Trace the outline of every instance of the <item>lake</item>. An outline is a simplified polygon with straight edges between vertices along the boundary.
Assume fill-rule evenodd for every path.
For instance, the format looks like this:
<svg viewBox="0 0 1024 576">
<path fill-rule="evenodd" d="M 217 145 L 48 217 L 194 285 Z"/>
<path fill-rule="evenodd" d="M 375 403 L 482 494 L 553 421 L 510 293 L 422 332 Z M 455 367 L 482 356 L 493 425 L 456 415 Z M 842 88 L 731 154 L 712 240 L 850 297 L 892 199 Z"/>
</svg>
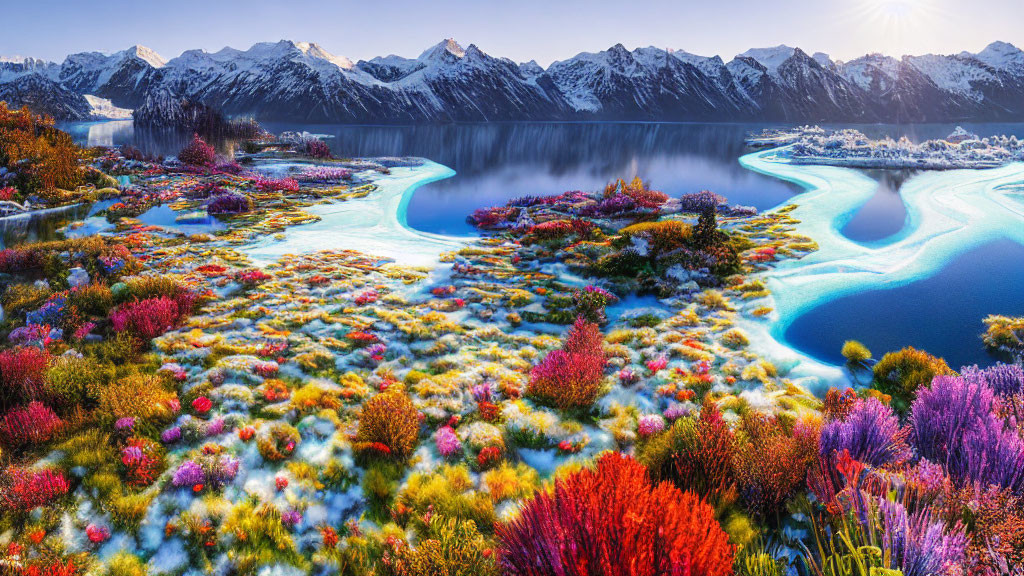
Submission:
<svg viewBox="0 0 1024 576">
<path fill-rule="evenodd" d="M 302 130 L 332 136 L 327 140 L 336 157 L 421 156 L 454 169 L 457 175 L 419 187 L 409 204 L 407 216 L 409 226 L 425 233 L 465 236 L 474 234 L 464 218 L 474 210 L 524 195 L 549 195 L 576 189 L 597 189 L 615 178 L 642 177 L 654 187 L 674 196 L 707 188 L 728 198 L 730 202 L 767 209 L 785 202 L 801 191 L 795 185 L 742 168 L 736 160 L 748 151 L 743 142 L 744 135 L 767 126 L 737 124 L 603 123 L 502 123 L 474 125 L 412 126 L 357 126 L 266 124 L 269 131 Z M 947 264 L 937 275 L 892 289 L 869 291 L 834 300 L 804 313 L 786 329 L 786 343 L 822 361 L 841 363 L 838 352 L 844 339 L 860 339 L 878 354 L 909 344 L 946 356 L 951 365 L 992 362 L 980 345 L 981 319 L 989 313 L 1024 313 L 1024 301 L 1018 286 L 1024 286 L 1024 247 L 1011 242 L 996 242 L 977 249 Z M 903 229 L 908 216 L 899 190 L 914 172 L 864 171 L 878 186 L 873 196 L 848 217 L 840 232 L 849 239 L 868 246 L 884 243 Z M 132 144 L 152 154 L 172 155 L 186 143 L 190 135 L 134 131 L 130 122 L 82 123 L 65 126 L 80 143 L 94 145 Z M 853 126 L 871 136 L 905 136 L 915 141 L 945 136 L 955 125 Z M 984 124 L 964 126 L 980 135 L 1009 134 L 1024 136 L 1024 124 Z M 4 236 L 7 243 L 53 237 L 56 225 L 52 222 L 31 231 L 22 230 Z M 230 150 L 230 143 L 219 144 L 224 152 Z"/>
</svg>

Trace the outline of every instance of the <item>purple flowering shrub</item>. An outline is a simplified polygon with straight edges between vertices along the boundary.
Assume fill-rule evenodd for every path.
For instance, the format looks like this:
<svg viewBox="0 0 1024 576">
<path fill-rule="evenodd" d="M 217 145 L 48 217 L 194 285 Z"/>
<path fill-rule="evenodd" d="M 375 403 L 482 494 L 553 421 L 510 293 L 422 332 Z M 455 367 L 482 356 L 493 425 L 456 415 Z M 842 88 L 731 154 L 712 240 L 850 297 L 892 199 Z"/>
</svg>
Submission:
<svg viewBox="0 0 1024 576">
<path fill-rule="evenodd" d="M 929 387 L 920 389 L 910 411 L 910 423 L 914 445 L 920 457 L 941 465 L 954 480 L 966 484 L 996 485 L 1019 492 L 1024 490 L 1024 442 L 1016 428 L 998 417 L 993 410 L 997 407 L 994 392 L 980 372 L 967 370 L 964 376 L 936 376 Z"/>
</svg>

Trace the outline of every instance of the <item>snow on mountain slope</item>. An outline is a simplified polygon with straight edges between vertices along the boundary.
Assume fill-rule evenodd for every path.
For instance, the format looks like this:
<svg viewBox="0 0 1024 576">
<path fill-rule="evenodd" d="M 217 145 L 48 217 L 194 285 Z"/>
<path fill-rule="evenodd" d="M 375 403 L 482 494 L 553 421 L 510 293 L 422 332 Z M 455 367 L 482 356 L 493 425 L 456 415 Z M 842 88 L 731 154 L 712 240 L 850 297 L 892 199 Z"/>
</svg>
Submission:
<svg viewBox="0 0 1024 576">
<path fill-rule="evenodd" d="M 781 64 L 794 55 L 795 49 L 785 45 L 768 48 L 758 48 L 750 49 L 740 55 L 747 58 L 753 59 L 765 67 L 769 74 L 775 74 Z"/>
<path fill-rule="evenodd" d="M 998 81 L 991 71 L 982 66 L 977 65 L 975 59 L 958 56 L 925 55 L 908 57 L 907 61 L 918 70 L 924 74 L 943 90 L 971 98 L 976 101 L 981 101 L 982 93 L 973 85 L 977 83 L 992 82 Z"/>
<path fill-rule="evenodd" d="M 97 119 L 124 120 L 132 118 L 132 110 L 114 106 L 110 100 L 87 94 L 84 97 L 91 109 L 91 117 Z"/>
<path fill-rule="evenodd" d="M 867 90 L 887 91 L 891 89 L 899 71 L 900 62 L 894 58 L 875 53 L 845 63 L 841 62 L 837 64 L 837 68 L 842 76 L 862 89 Z"/>
<path fill-rule="evenodd" d="M 519 64 L 447 38 L 411 59 L 394 55 L 353 62 L 314 43 L 285 41 L 258 43 L 245 50 L 227 48 L 211 53 L 192 49 L 167 62 L 153 51 L 139 45 L 113 54 L 93 52 L 73 54 L 60 64 L 17 58 L 0 59 L 0 86 L 16 83 L 5 92 L 74 116 L 89 108 L 83 94 L 109 100 L 114 108 L 138 108 L 152 95 L 191 100 L 229 115 L 244 114 L 270 120 L 333 122 L 424 122 L 570 119 L 827 121 L 1024 120 L 1024 53 L 1011 44 L 996 41 L 977 54 L 894 58 L 873 54 L 844 63 L 784 45 L 749 50 L 729 61 L 651 46 L 629 50 L 619 43 L 604 51 L 580 54 L 542 68 L 534 62 Z M 44 98 L 43 90 L 55 91 L 55 99 Z"/>
<path fill-rule="evenodd" d="M 973 57 L 978 60 L 997 70 L 1020 74 L 1024 74 L 1024 52 L 1012 44 L 1004 42 L 993 42 L 982 51 Z M 962 53 L 961 56 L 970 57 L 970 53 Z"/>
</svg>

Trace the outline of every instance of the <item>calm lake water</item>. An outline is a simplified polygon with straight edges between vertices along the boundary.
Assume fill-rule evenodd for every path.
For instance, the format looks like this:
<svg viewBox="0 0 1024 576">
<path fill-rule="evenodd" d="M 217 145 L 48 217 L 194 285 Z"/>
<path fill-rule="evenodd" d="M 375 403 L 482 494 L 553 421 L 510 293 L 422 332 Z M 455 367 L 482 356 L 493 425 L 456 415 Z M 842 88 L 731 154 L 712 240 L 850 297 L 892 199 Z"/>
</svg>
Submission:
<svg viewBox="0 0 1024 576">
<path fill-rule="evenodd" d="M 996 361 L 985 349 L 980 336 L 986 330 L 982 320 L 989 314 L 1024 315 L 1024 246 L 1008 240 L 999 240 L 965 253 L 951 262 L 934 276 L 895 288 L 869 291 L 838 299 L 808 311 L 793 322 L 785 333 L 785 341 L 817 358 L 837 364 L 844 362 L 840 351 L 845 340 L 860 340 L 878 357 L 887 352 L 909 345 L 942 356 L 953 369 L 972 364 L 990 364 Z"/>
<path fill-rule="evenodd" d="M 477 208 L 499 204 L 517 196 L 557 194 L 567 190 L 600 188 L 613 178 L 641 176 L 655 188 L 674 196 L 707 188 L 727 197 L 730 202 L 766 209 L 780 204 L 799 191 L 791 185 L 741 168 L 736 159 L 749 151 L 743 144 L 744 135 L 765 125 L 604 123 L 576 124 L 514 123 L 504 124 L 397 127 L 266 124 L 269 131 L 300 130 L 333 136 L 328 141 L 336 156 L 423 156 L 457 170 L 457 176 L 423 186 L 415 193 L 408 210 L 408 225 L 426 232 L 469 236 L 473 231 L 464 218 Z M 842 362 L 839 352 L 844 339 L 860 339 L 878 354 L 910 344 L 946 357 L 951 365 L 991 362 L 980 343 L 981 319 L 992 313 L 1024 314 L 1024 247 L 1008 242 L 996 242 L 956 259 L 936 276 L 897 288 L 868 292 L 835 301 L 812 310 L 794 322 L 785 335 L 789 344 L 824 361 Z M 878 182 L 877 193 L 843 225 L 842 234 L 865 245 L 883 241 L 901 230 L 907 218 L 899 188 L 913 173 L 895 171 L 871 171 L 866 173 Z M 93 145 L 132 144 L 151 154 L 176 154 L 190 135 L 135 132 L 129 122 L 78 123 L 64 127 L 81 143 Z M 914 141 L 946 136 L 955 125 L 854 126 L 872 137 L 905 136 Z M 1024 135 L 1024 124 L 967 124 L 963 126 L 983 136 L 998 134 Z M 51 223 L 21 238 L 44 239 L 54 234 Z M 18 240 L 5 233 L 7 243 Z M 220 144 L 225 152 L 231 144 Z"/>
</svg>

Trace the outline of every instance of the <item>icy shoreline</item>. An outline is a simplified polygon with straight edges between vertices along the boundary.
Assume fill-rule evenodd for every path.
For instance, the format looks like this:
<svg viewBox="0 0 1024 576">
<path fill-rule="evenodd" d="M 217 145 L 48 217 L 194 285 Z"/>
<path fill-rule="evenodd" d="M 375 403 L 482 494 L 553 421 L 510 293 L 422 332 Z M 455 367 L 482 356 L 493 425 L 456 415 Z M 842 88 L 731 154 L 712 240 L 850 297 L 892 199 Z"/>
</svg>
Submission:
<svg viewBox="0 0 1024 576">
<path fill-rule="evenodd" d="M 899 286 L 934 275 L 956 257 L 993 240 L 1005 238 L 1024 244 L 1024 205 L 1012 190 L 1024 180 L 1024 163 L 1017 162 L 987 170 L 960 170 L 916 175 L 904 185 L 901 191 L 909 215 L 904 229 L 883 243 L 862 244 L 846 238 L 841 231 L 846 222 L 873 194 L 876 182 L 851 168 L 798 164 L 779 157 L 777 149 L 749 154 L 739 159 L 742 166 L 751 170 L 797 184 L 807 191 L 788 201 L 798 207 L 790 214 L 798 220 L 797 231 L 814 239 L 819 244 L 819 250 L 800 259 L 783 263 L 764 276 L 776 308 L 767 334 L 774 341 L 786 347 L 784 334 L 793 321 L 805 312 L 821 304 L 853 293 Z"/>
<path fill-rule="evenodd" d="M 335 249 L 353 250 L 393 260 L 403 265 L 426 266 L 437 264 L 442 253 L 465 247 L 473 239 L 446 236 L 418 231 L 407 224 L 407 209 L 412 196 L 420 186 L 454 176 L 456 171 L 426 159 L 421 167 L 392 167 L 390 175 L 374 179 L 378 189 L 368 196 L 335 203 L 325 203 L 306 209 L 309 213 L 319 216 L 321 221 L 289 228 L 280 235 L 264 239 L 242 249 L 257 265 L 267 265 L 288 254 Z"/>
</svg>

